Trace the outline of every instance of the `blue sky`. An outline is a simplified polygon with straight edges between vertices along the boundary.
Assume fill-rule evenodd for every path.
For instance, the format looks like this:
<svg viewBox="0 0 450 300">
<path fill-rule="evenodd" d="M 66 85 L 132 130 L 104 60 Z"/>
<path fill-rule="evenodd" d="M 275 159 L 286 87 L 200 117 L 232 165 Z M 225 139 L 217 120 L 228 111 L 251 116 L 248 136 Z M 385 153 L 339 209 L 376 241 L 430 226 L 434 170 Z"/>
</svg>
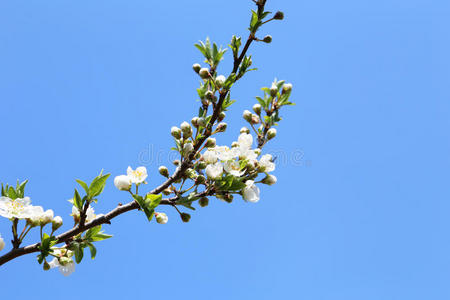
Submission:
<svg viewBox="0 0 450 300">
<path fill-rule="evenodd" d="M 265 149 L 279 156 L 278 183 L 272 187 L 262 187 L 262 200 L 254 205 L 236 199 L 232 205 L 217 201 L 193 214 L 191 222 L 183 225 L 173 210 L 161 208 L 170 215 L 168 225 L 149 224 L 138 211 L 121 216 L 104 229 L 115 237 L 99 244 L 96 260 L 86 259 L 71 277 L 65 278 L 55 271 L 43 272 L 34 254 L 15 260 L 0 269 L 2 296 L 9 299 L 44 298 L 49 292 L 67 299 L 78 299 L 80 293 L 95 297 L 150 299 L 280 299 L 331 300 L 450 299 L 450 207 L 449 200 L 450 106 L 448 86 L 450 78 L 449 1 L 401 0 L 363 1 L 268 1 L 267 9 L 285 11 L 286 20 L 266 26 L 261 34 L 272 34 L 273 44 L 256 44 L 250 51 L 258 71 L 249 74 L 232 92 L 237 101 L 228 115 L 229 129 L 218 141 L 223 145 L 235 140 L 243 123 L 241 112 L 251 107 L 261 88 L 277 77 L 294 83 L 293 100 L 298 104 L 283 111 L 277 139 Z M 2 134 L 0 181 L 12 183 L 25 178 L 30 180 L 27 191 L 34 203 L 52 209 L 69 223 L 70 207 L 66 200 L 72 196 L 76 178 L 90 180 L 103 168 L 115 176 L 124 173 L 127 167 L 144 164 L 150 172 L 149 189 L 162 181 L 156 170 L 160 164 L 168 164 L 172 142 L 169 128 L 191 118 L 197 111 L 195 88 L 199 82 L 190 66 L 202 59 L 193 44 L 207 36 L 225 46 L 233 34 L 246 35 L 252 1 L 233 0 L 227 1 L 0 1 L 0 94 Z M 111 180 L 95 211 L 105 212 L 130 199 L 114 188 Z M 10 224 L 0 219 L 0 233 L 9 239 Z M 227 74 L 231 65 L 229 52 L 220 72 Z"/>
</svg>

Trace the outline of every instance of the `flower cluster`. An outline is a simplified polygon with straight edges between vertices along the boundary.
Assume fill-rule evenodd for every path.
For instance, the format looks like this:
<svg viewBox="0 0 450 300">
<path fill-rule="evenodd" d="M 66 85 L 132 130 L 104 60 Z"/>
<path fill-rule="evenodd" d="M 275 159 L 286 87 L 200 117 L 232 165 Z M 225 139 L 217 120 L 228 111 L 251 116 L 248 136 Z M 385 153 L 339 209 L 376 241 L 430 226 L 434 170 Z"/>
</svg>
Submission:
<svg viewBox="0 0 450 300">
<path fill-rule="evenodd" d="M 136 186 L 138 186 L 143 183 L 146 184 L 146 178 L 148 177 L 147 170 L 146 168 L 142 166 L 137 168 L 134 170 L 129 166 L 127 169 L 127 175 L 120 175 L 115 177 L 114 181 L 114 185 L 120 190 L 125 191 L 129 191 L 131 188 L 132 184 L 136 184 Z"/>
</svg>

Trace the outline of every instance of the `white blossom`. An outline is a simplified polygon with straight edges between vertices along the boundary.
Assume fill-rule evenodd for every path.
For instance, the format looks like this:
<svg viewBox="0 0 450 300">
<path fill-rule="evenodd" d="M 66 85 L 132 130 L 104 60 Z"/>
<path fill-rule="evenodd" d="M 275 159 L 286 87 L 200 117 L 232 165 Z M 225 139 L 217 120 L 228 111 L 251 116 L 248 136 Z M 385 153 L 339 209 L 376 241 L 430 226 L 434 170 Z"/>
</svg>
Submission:
<svg viewBox="0 0 450 300">
<path fill-rule="evenodd" d="M 208 164 L 213 164 L 217 162 L 218 158 L 217 153 L 213 150 L 206 150 L 202 156 L 205 163 L 206 162 Z"/>
<path fill-rule="evenodd" d="M 259 163 L 262 168 L 264 172 L 271 172 L 275 170 L 275 163 L 272 162 L 273 159 L 271 154 L 266 154 L 262 156 L 259 162 Z"/>
<path fill-rule="evenodd" d="M 155 213 L 157 223 L 162 224 L 166 224 L 168 221 L 168 216 L 164 213 Z"/>
<path fill-rule="evenodd" d="M 130 190 L 132 184 L 131 179 L 128 175 L 119 175 L 114 178 L 114 184 L 116 187 L 118 189 L 122 191 L 126 191 Z"/>
<path fill-rule="evenodd" d="M 67 276 L 71 275 L 75 270 L 75 263 L 74 263 L 72 258 L 70 257 L 73 255 L 72 251 L 63 249 L 63 250 L 58 249 L 54 249 L 53 254 L 57 256 L 51 261 L 49 263 L 50 268 L 54 268 L 58 267 L 59 270 L 62 275 Z"/>
<path fill-rule="evenodd" d="M 5 243 L 3 238 L 2 238 L 0 234 L 0 251 L 3 250 L 4 246 L 5 248 Z"/>
<path fill-rule="evenodd" d="M 145 179 L 148 177 L 146 168 L 142 166 L 137 168 L 134 170 L 129 166 L 127 170 L 127 174 L 131 181 L 133 183 L 138 185 L 145 182 Z"/>
<path fill-rule="evenodd" d="M 237 177 L 239 177 L 245 173 L 245 171 L 241 170 L 240 165 L 238 161 L 231 160 L 224 162 L 224 168 L 227 173 Z"/>
<path fill-rule="evenodd" d="M 216 154 L 220 160 L 225 161 L 232 159 L 233 159 L 238 156 L 239 150 L 235 148 L 231 148 L 231 149 L 226 146 L 218 146 L 214 148 L 213 148 L 216 153 Z"/>
<path fill-rule="evenodd" d="M 246 187 L 243 188 L 242 193 L 243 199 L 247 201 L 255 203 L 259 201 L 260 199 L 260 192 L 259 188 L 255 185 L 253 180 L 247 180 L 246 183 L 245 181 Z"/>
<path fill-rule="evenodd" d="M 268 185 L 272 185 L 276 183 L 277 181 L 277 180 L 276 176 L 270 174 L 266 176 L 261 182 Z"/>
<path fill-rule="evenodd" d="M 41 225 L 45 225 L 52 222 L 54 215 L 54 214 L 53 210 L 49 209 L 50 210 L 46 210 L 41 216 L 40 219 Z"/>
<path fill-rule="evenodd" d="M 92 221 L 97 217 L 94 210 L 92 206 L 89 206 L 86 212 L 86 218 L 85 222 L 88 223 Z M 72 214 L 71 214 L 75 219 L 79 219 L 80 217 L 80 213 L 77 207 L 73 206 L 72 209 Z"/>
<path fill-rule="evenodd" d="M 30 198 L 28 197 L 12 199 L 8 197 L 0 197 L 0 216 L 11 219 L 13 218 L 24 219 L 32 217 L 38 213 L 38 214 L 42 211 L 42 207 L 38 206 L 32 206 Z"/>
<path fill-rule="evenodd" d="M 206 167 L 205 171 L 208 178 L 215 179 L 221 177 L 223 173 L 223 167 L 222 163 L 218 162 L 214 163 L 216 164 L 211 164 Z"/>
<path fill-rule="evenodd" d="M 250 149 L 252 146 L 253 142 L 253 138 L 251 134 L 243 133 L 241 133 L 238 138 L 238 141 L 239 147 Z"/>
<path fill-rule="evenodd" d="M 216 77 L 215 82 L 218 87 L 221 88 L 224 84 L 226 80 L 226 77 L 222 75 L 220 75 Z"/>
</svg>

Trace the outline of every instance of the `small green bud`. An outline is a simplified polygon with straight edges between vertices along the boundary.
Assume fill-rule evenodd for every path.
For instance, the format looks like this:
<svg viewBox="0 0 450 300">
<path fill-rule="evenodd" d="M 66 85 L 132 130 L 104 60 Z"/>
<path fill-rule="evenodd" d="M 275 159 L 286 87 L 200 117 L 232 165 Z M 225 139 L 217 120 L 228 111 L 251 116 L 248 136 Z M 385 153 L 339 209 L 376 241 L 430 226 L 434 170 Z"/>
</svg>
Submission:
<svg viewBox="0 0 450 300">
<path fill-rule="evenodd" d="M 293 86 L 291 85 L 293 84 L 287 83 L 283 85 L 283 91 L 286 92 L 291 92 Z"/>
<path fill-rule="evenodd" d="M 272 41 L 272 36 L 268 35 L 266 35 L 263 40 L 263 42 L 267 43 L 271 43 Z"/>
<path fill-rule="evenodd" d="M 218 88 L 221 88 L 224 84 L 226 80 L 225 76 L 221 75 L 220 75 L 216 77 L 215 82 L 215 83 Z"/>
<path fill-rule="evenodd" d="M 208 90 L 205 94 L 205 98 L 212 101 L 214 98 L 214 92 L 213 92 L 210 90 Z"/>
<path fill-rule="evenodd" d="M 181 161 L 177 159 L 178 160 L 174 160 L 173 163 L 175 166 L 179 166 L 181 163 Z"/>
<path fill-rule="evenodd" d="M 171 129 L 171 134 L 174 138 L 179 139 L 181 138 L 181 129 L 175 126 L 174 125 Z"/>
<path fill-rule="evenodd" d="M 269 140 L 273 139 L 276 135 L 277 134 L 277 130 L 274 128 L 270 128 L 267 133 L 267 139 Z"/>
<path fill-rule="evenodd" d="M 209 199 L 206 197 L 202 197 L 204 198 L 199 199 L 199 204 L 201 207 L 205 207 L 208 206 L 209 202 Z"/>
<path fill-rule="evenodd" d="M 248 122 L 251 122 L 252 118 L 252 113 L 248 110 L 244 110 L 243 114 L 243 118 Z"/>
<path fill-rule="evenodd" d="M 276 97 L 278 92 L 278 88 L 276 84 L 274 83 L 273 83 L 270 89 L 270 94 L 272 97 Z"/>
<path fill-rule="evenodd" d="M 187 222 L 186 223 L 190 221 L 191 217 L 191 215 L 187 213 L 181 213 L 180 216 L 183 222 Z"/>
<path fill-rule="evenodd" d="M 165 177 L 169 177 L 169 172 L 167 167 L 165 166 L 160 166 L 159 169 L 158 168 L 160 174 Z"/>
<path fill-rule="evenodd" d="M 272 185 L 276 183 L 277 182 L 277 178 L 273 175 L 269 175 L 271 174 L 268 175 L 261 181 L 263 184 Z"/>
<path fill-rule="evenodd" d="M 157 223 L 162 224 L 166 224 L 168 221 L 168 216 L 164 213 L 159 213 L 155 212 L 155 215 Z"/>
<path fill-rule="evenodd" d="M 209 137 L 206 141 L 205 145 L 207 148 L 211 148 L 216 146 L 216 139 L 211 137 Z"/>
<path fill-rule="evenodd" d="M 198 175 L 198 176 L 195 181 L 195 182 L 197 185 L 202 184 L 203 184 L 207 181 L 206 180 L 205 176 L 201 175 Z"/>
<path fill-rule="evenodd" d="M 55 231 L 62 226 L 63 222 L 62 218 L 59 216 L 57 216 L 53 218 L 52 223 L 52 231 Z"/>
<path fill-rule="evenodd" d="M 231 146 L 232 148 L 237 147 L 239 147 L 239 143 L 235 141 L 233 142 L 232 142 Z"/>
<path fill-rule="evenodd" d="M 228 203 L 232 203 L 234 196 L 231 194 L 225 194 L 223 198 L 224 201 Z"/>
<path fill-rule="evenodd" d="M 227 115 L 223 112 L 221 112 L 218 117 L 218 121 L 221 122 L 226 116 Z"/>
<path fill-rule="evenodd" d="M 254 112 L 259 115 L 260 115 L 261 111 L 262 108 L 260 104 L 255 104 L 253 107 Z"/>
<path fill-rule="evenodd" d="M 191 119 L 191 123 L 196 129 L 199 125 L 198 124 L 199 117 L 195 117 Z"/>
<path fill-rule="evenodd" d="M 227 124 L 224 122 L 222 122 L 218 124 L 217 129 L 218 132 L 225 132 L 226 128 L 227 128 Z"/>
<path fill-rule="evenodd" d="M 274 16 L 273 19 L 276 20 L 283 20 L 284 18 L 284 13 L 280 11 L 277 11 Z"/>
<path fill-rule="evenodd" d="M 43 265 L 43 270 L 45 271 L 50 270 L 50 266 L 48 262 L 46 260 Z"/>
<path fill-rule="evenodd" d="M 199 72 L 201 69 L 201 65 L 197 63 L 192 66 L 193 70 L 197 73 L 199 73 Z"/>
<path fill-rule="evenodd" d="M 205 169 L 207 165 L 206 162 L 202 161 L 198 163 L 197 167 L 200 171 L 201 170 Z"/>
<path fill-rule="evenodd" d="M 202 79 L 205 79 L 209 78 L 210 74 L 208 69 L 206 68 L 202 68 L 199 70 L 199 74 Z"/>
<path fill-rule="evenodd" d="M 241 135 L 243 133 L 249 134 L 250 132 L 250 130 L 246 127 L 242 127 L 240 130 Z"/>
</svg>

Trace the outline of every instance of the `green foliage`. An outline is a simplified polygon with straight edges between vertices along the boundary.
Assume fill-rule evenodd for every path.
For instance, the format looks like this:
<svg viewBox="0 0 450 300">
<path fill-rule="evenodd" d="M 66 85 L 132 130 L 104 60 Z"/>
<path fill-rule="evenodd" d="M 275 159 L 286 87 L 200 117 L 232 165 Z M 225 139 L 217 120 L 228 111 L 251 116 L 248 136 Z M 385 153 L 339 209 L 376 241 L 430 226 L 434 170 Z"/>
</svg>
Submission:
<svg viewBox="0 0 450 300">
<path fill-rule="evenodd" d="M 54 236 L 50 236 L 46 233 L 44 233 L 40 244 L 37 248 L 41 251 L 37 258 L 40 265 L 48 255 L 54 251 L 50 248 L 56 244 L 56 239 Z"/>
<path fill-rule="evenodd" d="M 89 248 L 91 256 L 91 260 L 95 258 L 97 253 L 97 250 L 93 243 L 107 239 L 113 236 L 106 234 L 101 231 L 102 227 L 103 226 L 99 225 L 89 229 L 83 236 L 79 236 L 79 238 L 74 241 L 70 243 L 69 249 L 73 251 L 75 256 L 75 261 L 79 264 L 82 260 L 84 256 L 84 249 Z"/>
<path fill-rule="evenodd" d="M 12 199 L 13 200 L 19 198 L 24 198 L 24 193 L 25 187 L 28 182 L 28 180 L 24 180 L 21 184 L 18 179 L 15 189 L 13 186 L 9 186 L 8 184 L 4 185 L 2 183 L 1 188 L 1 196 L 8 197 Z"/>
<path fill-rule="evenodd" d="M 222 49 L 222 47 L 218 48 L 217 44 L 213 42 L 212 46 L 211 43 L 208 37 L 206 40 L 204 44 L 201 40 L 199 43 L 195 44 L 195 47 L 202 53 L 205 58 L 205 63 L 209 64 L 212 68 L 216 68 L 221 60 L 223 59 L 223 56 L 227 50 L 228 49 Z"/>
<path fill-rule="evenodd" d="M 196 209 L 192 206 L 192 202 L 193 202 L 199 199 L 201 197 L 196 196 L 196 194 L 197 193 L 193 192 L 186 197 L 182 197 L 178 200 L 176 202 L 177 205 L 181 205 L 189 209 L 194 210 Z"/>
<path fill-rule="evenodd" d="M 137 195 L 133 195 L 133 197 L 140 207 L 144 212 L 146 215 L 148 220 L 151 221 L 152 218 L 154 214 L 154 210 L 159 204 L 162 199 L 162 194 L 155 195 L 153 194 L 148 194 L 144 197 Z"/>
<path fill-rule="evenodd" d="M 232 175 L 228 175 L 223 178 L 219 179 L 218 178 L 215 182 L 216 187 L 220 190 L 223 191 L 236 191 L 240 190 L 245 187 L 245 183 L 242 182 L 242 180 Z"/>
</svg>

